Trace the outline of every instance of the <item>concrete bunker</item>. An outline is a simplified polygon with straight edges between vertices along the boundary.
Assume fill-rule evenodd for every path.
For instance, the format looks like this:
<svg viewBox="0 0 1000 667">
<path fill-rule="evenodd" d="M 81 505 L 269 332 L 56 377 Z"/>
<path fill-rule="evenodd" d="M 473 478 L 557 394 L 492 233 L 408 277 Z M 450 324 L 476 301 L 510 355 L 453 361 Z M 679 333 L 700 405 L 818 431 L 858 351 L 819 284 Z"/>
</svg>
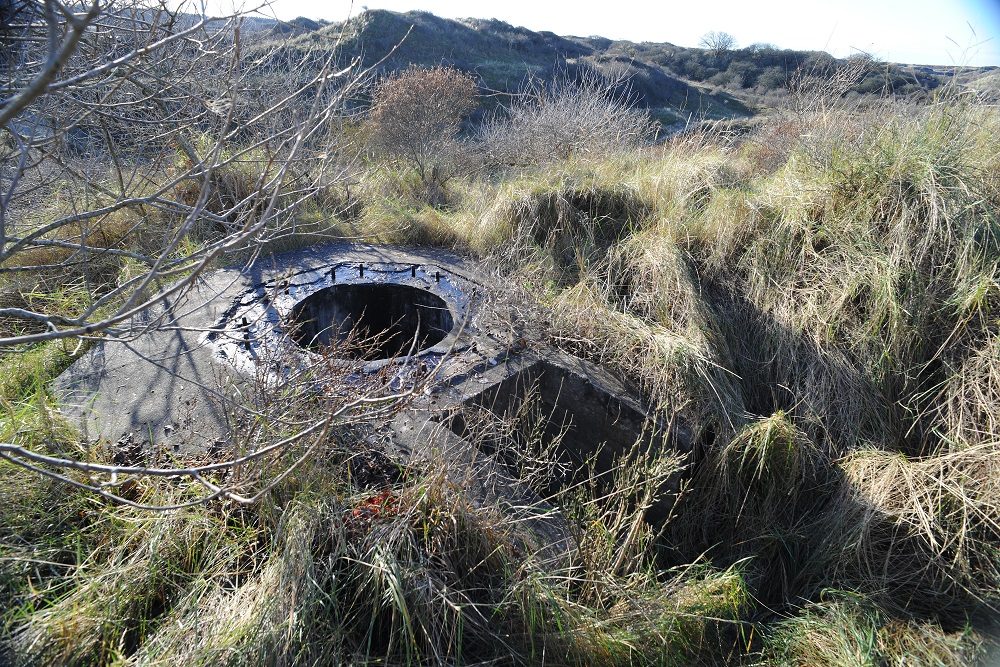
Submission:
<svg viewBox="0 0 1000 667">
<path fill-rule="evenodd" d="M 321 349 L 335 343 L 353 340 L 362 344 L 349 348 L 364 360 L 380 360 L 405 355 L 413 345 L 414 352 L 419 352 L 440 343 L 454 328 L 454 318 L 444 299 L 430 291 L 409 285 L 394 283 L 358 283 L 354 284 L 337 284 L 317 290 L 295 305 L 289 315 L 291 337 L 298 345 L 310 349 Z"/>
<path fill-rule="evenodd" d="M 127 324 L 135 334 L 123 335 L 124 341 L 100 340 L 53 383 L 62 411 L 89 441 L 134 442 L 150 451 L 184 455 L 226 451 L 234 436 L 233 421 L 254 414 L 231 391 L 232 387 L 279 387 L 309 376 L 313 385 L 327 372 L 344 373 L 346 383 L 361 383 L 369 373 L 390 376 L 393 390 L 404 391 L 431 371 L 436 373 L 434 386 L 444 388 L 475 368 L 496 365 L 509 347 L 502 321 L 482 305 L 480 276 L 460 258 L 441 251 L 407 251 L 402 249 L 332 243 L 269 257 L 249 267 L 227 268 L 207 273 L 180 297 L 137 314 Z M 317 364 L 316 347 L 348 332 L 358 322 L 374 335 L 382 334 L 381 343 L 369 356 L 338 357 L 335 364 Z M 419 363 L 398 363 L 416 339 Z"/>
<path fill-rule="evenodd" d="M 468 420 L 478 411 L 503 420 L 535 404 L 537 438 L 555 443 L 556 475 L 542 480 L 541 497 L 592 474 L 610 488 L 617 466 L 650 449 L 690 450 L 690 434 L 673 423 L 667 429 L 636 393 L 604 369 L 541 344 L 531 326 L 522 326 L 487 279 L 457 258 L 395 249 L 330 245 L 273 258 L 273 267 L 245 272 L 229 268 L 207 275 L 176 308 L 136 316 L 137 339 L 131 343 L 101 342 L 63 373 L 55 384 L 64 412 L 88 437 L 184 454 L 226 450 L 243 406 L 223 392 L 232 384 L 261 381 L 263 386 L 277 386 L 316 363 L 314 351 L 351 335 L 376 337 L 380 342 L 366 355 L 316 367 L 316 372 L 347 372 L 351 383 L 367 374 L 386 374 L 394 391 L 428 381 L 408 407 L 371 440 L 371 446 L 402 462 L 417 461 L 436 446 L 429 434 L 446 439 L 458 475 L 482 476 L 480 487 L 511 490 L 487 474 L 496 459 L 500 470 L 517 463 L 519 434 L 502 442 Z M 665 500 L 646 515 L 652 522 L 665 515 L 677 484 L 668 481 L 661 496 Z M 399 364 L 392 362 L 415 342 L 419 363 Z M 167 326 L 149 327 L 155 316 Z"/>
</svg>

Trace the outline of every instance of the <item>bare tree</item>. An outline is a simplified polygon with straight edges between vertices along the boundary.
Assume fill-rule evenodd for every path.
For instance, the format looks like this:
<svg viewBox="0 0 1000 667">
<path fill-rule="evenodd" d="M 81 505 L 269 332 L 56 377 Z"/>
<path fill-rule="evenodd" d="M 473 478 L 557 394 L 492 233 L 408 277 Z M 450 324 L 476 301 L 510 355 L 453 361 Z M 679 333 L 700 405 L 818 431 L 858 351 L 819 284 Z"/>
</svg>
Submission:
<svg viewBox="0 0 1000 667">
<path fill-rule="evenodd" d="M 735 37 L 728 33 L 719 31 L 711 31 L 702 36 L 699 42 L 700 46 L 711 51 L 716 55 L 721 55 L 734 49 L 737 43 Z"/>
<path fill-rule="evenodd" d="M 77 348 L 93 340 L 126 341 L 142 333 L 134 317 L 188 294 L 204 270 L 235 257 L 251 262 L 262 247 L 294 231 L 296 207 L 345 171 L 333 132 L 350 99 L 371 73 L 354 63 L 337 63 L 337 44 L 302 57 L 265 32 L 254 32 L 244 13 L 209 19 L 186 6 L 178 10 L 143 0 L 73 3 L 56 0 L 16 0 L 0 5 L 0 37 L 5 60 L 0 82 L 0 355 L 21 353 L 30 345 L 59 340 L 77 343 Z M 124 502 L 129 500 L 116 490 L 128 476 L 184 477 L 206 491 L 197 501 L 215 498 L 249 501 L 257 496 L 221 473 L 303 447 L 307 452 L 333 429 L 384 415 L 406 397 L 377 382 L 349 398 L 326 404 L 316 420 L 274 418 L 284 426 L 263 439 L 256 436 L 249 451 L 205 465 L 185 468 L 106 464 L 31 451 L 17 442 L 0 442 L 0 457 Z M 229 406 L 259 416 L 259 407 Z"/>
<path fill-rule="evenodd" d="M 299 86 L 271 86 L 271 99 L 246 99 L 268 73 L 261 63 L 280 56 L 280 49 L 244 54 L 240 16 L 209 20 L 154 7 L 92 4 L 85 14 L 54 2 L 44 2 L 21 29 L 30 66 L 13 68 L 0 98 L 0 118 L 6 154 L 0 214 L 0 259 L 8 276 L 50 267 L 65 271 L 111 257 L 126 257 L 146 268 L 126 283 L 94 289 L 91 302 L 73 317 L 31 308 L 3 308 L 0 317 L 21 320 L 26 332 L 0 338 L 1 346 L 104 332 L 113 336 L 117 325 L 168 295 L 150 287 L 170 276 L 189 276 L 169 289 L 176 294 L 215 258 L 278 233 L 298 197 L 306 196 L 308 172 L 294 167 L 325 151 L 315 140 L 332 120 L 355 81 L 337 82 L 354 70 L 336 71 L 332 57 L 312 70 Z M 25 216 L 19 206 L 58 187 L 72 199 L 71 215 L 58 211 L 41 225 L 37 215 Z M 240 196 L 225 197 L 222 175 L 252 155 L 258 173 L 252 174 Z M 146 249 L 108 242 L 136 236 L 158 222 L 172 226 L 168 237 Z M 181 251 L 184 239 L 207 222 L 223 231 L 192 252 Z M 45 57 L 35 57 L 41 45 Z"/>
</svg>

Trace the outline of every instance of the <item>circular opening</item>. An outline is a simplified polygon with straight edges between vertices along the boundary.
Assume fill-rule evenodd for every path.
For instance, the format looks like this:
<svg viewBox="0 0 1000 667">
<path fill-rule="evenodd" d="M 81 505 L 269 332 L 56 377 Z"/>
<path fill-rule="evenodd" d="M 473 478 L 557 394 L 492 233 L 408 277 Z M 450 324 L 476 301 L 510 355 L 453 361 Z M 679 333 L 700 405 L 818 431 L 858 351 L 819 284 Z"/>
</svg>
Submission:
<svg viewBox="0 0 1000 667">
<path fill-rule="evenodd" d="M 349 346 L 355 356 L 368 360 L 389 358 L 406 354 L 416 337 L 416 350 L 422 350 L 432 346 L 444 339 L 454 326 L 453 317 L 444 300 L 429 291 L 404 285 L 388 284 L 344 284 L 324 288 L 307 297 L 292 309 L 291 318 L 295 325 L 291 335 L 295 342 L 304 347 L 318 349 L 349 340 L 359 344 Z"/>
</svg>

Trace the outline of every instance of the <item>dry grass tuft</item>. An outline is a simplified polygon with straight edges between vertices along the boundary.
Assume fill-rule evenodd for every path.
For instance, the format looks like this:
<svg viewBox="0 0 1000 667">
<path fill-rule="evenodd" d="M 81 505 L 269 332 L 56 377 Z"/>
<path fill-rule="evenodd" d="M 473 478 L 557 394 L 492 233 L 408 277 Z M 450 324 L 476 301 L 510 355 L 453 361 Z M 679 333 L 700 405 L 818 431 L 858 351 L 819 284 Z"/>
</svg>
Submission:
<svg viewBox="0 0 1000 667">
<path fill-rule="evenodd" d="M 830 527 L 824 546 L 831 556 L 829 577 L 868 592 L 883 608 L 897 614 L 962 619 L 969 613 L 995 614 L 1000 607 L 1000 558 L 996 549 L 1000 536 L 1000 451 L 995 443 L 961 449 L 916 460 L 897 454 L 875 451 L 859 452 L 838 464 L 846 479 L 827 513 Z"/>
</svg>

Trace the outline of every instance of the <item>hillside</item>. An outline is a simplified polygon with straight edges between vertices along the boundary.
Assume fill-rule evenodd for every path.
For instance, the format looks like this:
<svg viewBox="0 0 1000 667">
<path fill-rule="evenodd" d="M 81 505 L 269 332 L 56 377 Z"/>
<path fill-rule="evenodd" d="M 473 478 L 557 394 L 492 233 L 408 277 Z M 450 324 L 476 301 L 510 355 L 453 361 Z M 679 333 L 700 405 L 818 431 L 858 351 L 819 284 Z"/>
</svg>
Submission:
<svg viewBox="0 0 1000 667">
<path fill-rule="evenodd" d="M 445 19 L 423 11 L 397 13 L 384 10 L 370 10 L 345 23 L 321 24 L 303 18 L 272 27 L 271 35 L 282 40 L 292 33 L 298 36 L 279 47 L 292 57 L 339 48 L 344 63 L 354 58 L 381 71 L 399 70 L 411 63 L 426 66 L 446 64 L 474 74 L 484 91 L 516 92 L 531 78 L 548 81 L 560 76 L 577 78 L 590 69 L 623 81 L 637 105 L 647 108 L 665 126 L 684 124 L 692 120 L 748 117 L 768 107 L 782 106 L 789 87 L 805 76 L 828 80 L 844 68 L 859 67 L 864 70 L 843 93 L 850 96 L 881 96 L 884 92 L 921 101 L 956 76 L 959 84 L 995 92 L 995 68 L 952 68 L 881 63 L 863 58 L 837 59 L 822 51 L 798 51 L 765 44 L 719 52 L 664 43 L 616 41 L 596 36 L 582 38 L 517 27 L 495 19 Z M 276 46 L 272 39 L 263 39 L 257 48 L 270 50 Z"/>
<path fill-rule="evenodd" d="M 687 81 L 674 75 L 655 63 L 630 58 L 608 51 L 602 39 L 561 37 L 549 32 L 536 32 L 494 20 L 467 19 L 460 21 L 441 18 L 425 12 L 397 13 L 371 10 L 347 23 L 326 25 L 317 30 L 305 32 L 280 48 L 300 58 L 311 52 L 337 48 L 342 50 L 344 63 L 358 56 L 363 66 L 377 65 L 381 71 L 399 70 L 409 64 L 432 65 L 447 64 L 474 74 L 484 90 L 514 93 L 530 79 L 551 80 L 558 76 L 576 77 L 589 67 L 610 75 L 625 75 L 636 103 L 647 108 L 665 124 L 676 123 L 689 117 L 726 118 L 745 116 L 753 114 L 747 103 L 730 93 Z M 268 39 L 257 46 L 262 50 L 274 47 Z"/>
</svg>

